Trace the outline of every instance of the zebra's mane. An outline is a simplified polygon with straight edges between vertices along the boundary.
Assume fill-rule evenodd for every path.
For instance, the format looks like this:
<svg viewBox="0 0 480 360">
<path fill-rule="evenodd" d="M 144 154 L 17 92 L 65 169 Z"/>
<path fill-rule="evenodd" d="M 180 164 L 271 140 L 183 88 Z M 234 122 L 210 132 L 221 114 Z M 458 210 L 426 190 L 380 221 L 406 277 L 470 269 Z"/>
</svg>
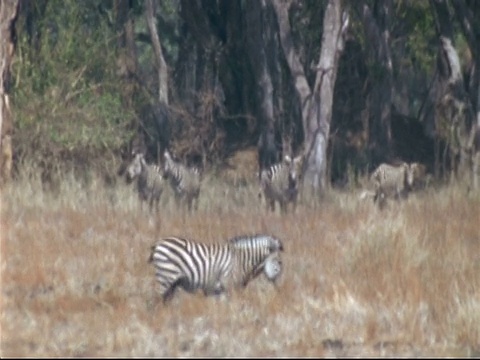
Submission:
<svg viewBox="0 0 480 360">
<path fill-rule="evenodd" d="M 237 236 L 229 240 L 228 242 L 236 247 L 244 248 L 257 247 L 271 247 L 274 243 L 274 238 L 272 236 L 263 234 L 256 234 L 254 235 L 243 235 Z"/>
</svg>

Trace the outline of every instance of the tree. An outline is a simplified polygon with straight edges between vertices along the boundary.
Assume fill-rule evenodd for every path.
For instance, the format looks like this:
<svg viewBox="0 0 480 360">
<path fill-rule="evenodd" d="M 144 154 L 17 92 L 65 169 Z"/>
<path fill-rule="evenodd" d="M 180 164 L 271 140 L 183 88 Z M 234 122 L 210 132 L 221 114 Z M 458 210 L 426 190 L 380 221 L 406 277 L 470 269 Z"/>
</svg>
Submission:
<svg viewBox="0 0 480 360">
<path fill-rule="evenodd" d="M 267 34 L 273 32 L 273 24 L 268 22 L 267 11 L 267 4 L 260 1 L 250 1 L 245 3 L 247 50 L 257 85 L 257 94 L 259 105 L 259 115 L 262 128 L 258 144 L 258 151 L 259 171 L 272 165 L 278 161 L 278 151 L 275 139 L 275 119 L 277 118 L 274 113 L 274 88 L 272 76 L 270 71 L 269 64 L 277 63 L 278 59 L 273 52 L 269 54 L 267 46 Z M 266 59 L 269 55 L 270 59 Z"/>
<path fill-rule="evenodd" d="M 344 36 L 348 27 L 349 19 L 347 13 L 343 12 L 341 1 L 329 0 L 325 12 L 324 18 L 321 51 L 319 61 L 315 68 L 317 72 L 313 89 L 309 84 L 298 55 L 295 51 L 288 16 L 290 2 L 283 2 L 279 0 L 272 0 L 277 17 L 282 47 L 301 105 L 302 121 L 305 137 L 304 152 L 305 156 L 304 165 L 304 191 L 315 196 L 322 194 L 326 187 L 326 173 L 327 149 L 332 113 L 333 95 L 339 59 L 344 47 Z"/>
<path fill-rule="evenodd" d="M 370 72 L 371 80 L 373 84 L 371 93 L 368 100 L 368 109 L 370 113 L 368 137 L 369 136 L 370 159 L 374 167 L 380 163 L 391 159 L 392 153 L 391 112 L 393 85 L 393 72 L 392 57 L 390 47 L 390 30 L 391 18 L 393 10 L 393 4 L 392 0 L 375 0 L 373 6 L 373 11 L 366 1 L 354 1 L 353 3 L 359 13 L 364 29 L 370 62 Z"/>
<path fill-rule="evenodd" d="M 436 27 L 440 39 L 437 58 L 437 73 L 432 94 L 435 105 L 435 121 L 437 136 L 445 138 L 448 144 L 450 163 L 451 175 L 463 178 L 467 173 L 469 158 L 469 129 L 472 123 L 473 113 L 470 99 L 465 89 L 460 60 L 454 44 L 453 28 L 450 20 L 452 16 L 446 0 L 431 0 L 436 17 Z"/>
<path fill-rule="evenodd" d="M 1 171 L 0 175 L 4 181 L 10 179 L 12 164 L 12 156 L 13 154 L 11 140 L 13 129 L 13 117 L 10 102 L 9 94 L 11 86 L 11 65 L 15 51 L 16 42 L 15 23 L 17 18 L 19 2 L 18 0 L 2 0 L 0 3 L 0 150 L 0 161 Z"/>
<path fill-rule="evenodd" d="M 158 33 L 156 23 L 156 13 L 154 4 L 153 0 L 145 0 L 145 14 L 147 21 L 149 32 L 154 54 L 156 68 L 158 73 L 158 84 L 159 88 L 158 93 L 158 98 L 159 102 L 165 106 L 168 106 L 169 102 L 168 91 L 168 72 L 167 65 L 164 58 L 159 36 Z"/>
</svg>

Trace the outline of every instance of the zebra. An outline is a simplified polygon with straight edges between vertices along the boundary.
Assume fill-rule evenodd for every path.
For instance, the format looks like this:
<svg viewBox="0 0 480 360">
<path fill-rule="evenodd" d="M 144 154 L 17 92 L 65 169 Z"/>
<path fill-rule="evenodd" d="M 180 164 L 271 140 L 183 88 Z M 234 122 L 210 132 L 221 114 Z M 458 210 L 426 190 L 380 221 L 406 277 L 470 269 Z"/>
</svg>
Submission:
<svg viewBox="0 0 480 360">
<path fill-rule="evenodd" d="M 152 210 L 154 202 L 157 213 L 159 209 L 159 202 L 163 191 L 164 183 L 163 175 L 160 167 L 154 164 L 147 164 L 143 153 L 134 153 L 134 157 L 126 169 L 126 174 L 127 182 L 131 183 L 136 177 L 137 181 L 137 189 L 140 200 L 141 208 L 144 201 L 148 201 L 150 210 L 151 212 Z"/>
<path fill-rule="evenodd" d="M 170 184 L 175 194 L 175 198 L 178 205 L 183 198 L 185 200 L 189 210 L 191 210 L 193 202 L 195 201 L 195 209 L 198 209 L 198 199 L 200 191 L 201 179 L 201 175 L 199 169 L 195 167 L 190 168 L 180 163 L 173 160 L 167 149 L 164 153 L 164 177 L 169 179 Z"/>
<path fill-rule="evenodd" d="M 260 186 L 265 198 L 267 210 L 275 211 L 275 202 L 279 202 L 280 208 L 282 213 L 286 213 L 287 209 L 288 203 L 293 203 L 293 210 L 295 211 L 297 202 L 299 183 L 299 179 L 301 171 L 302 156 L 299 156 L 292 159 L 287 154 L 283 161 L 260 171 Z M 259 197 L 262 196 L 260 192 Z"/>
<path fill-rule="evenodd" d="M 412 190 L 415 179 L 415 174 L 418 170 L 417 164 L 415 163 L 411 165 L 404 162 L 398 165 L 391 165 L 383 163 L 377 167 L 370 177 L 370 181 L 374 188 L 373 194 L 367 190 L 359 197 L 364 198 L 368 195 L 373 195 L 374 203 L 378 204 L 380 208 L 383 208 L 386 202 L 387 198 L 392 197 L 398 200 L 401 198 L 407 198 L 410 191 Z"/>
<path fill-rule="evenodd" d="M 160 239 L 152 246 L 149 261 L 154 265 L 156 272 L 156 279 L 160 285 L 160 290 L 164 303 L 169 302 L 178 286 L 190 293 L 202 289 L 205 296 L 214 295 L 219 295 L 224 292 L 228 286 L 246 287 L 248 283 L 263 271 L 268 279 L 274 283 L 282 271 L 282 263 L 278 253 L 283 251 L 282 241 L 270 235 L 248 235 L 234 238 L 224 243 L 206 244 L 179 237 L 168 237 Z"/>
</svg>

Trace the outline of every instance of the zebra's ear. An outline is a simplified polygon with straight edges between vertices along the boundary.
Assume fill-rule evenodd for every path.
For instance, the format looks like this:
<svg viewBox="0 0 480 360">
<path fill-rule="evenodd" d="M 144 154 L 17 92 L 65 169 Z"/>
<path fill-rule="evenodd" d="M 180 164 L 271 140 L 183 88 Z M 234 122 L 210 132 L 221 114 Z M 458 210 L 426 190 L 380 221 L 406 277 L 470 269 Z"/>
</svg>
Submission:
<svg viewBox="0 0 480 360">
<path fill-rule="evenodd" d="M 290 164 L 292 160 L 291 159 L 289 155 L 285 155 L 284 160 L 287 164 Z"/>
</svg>

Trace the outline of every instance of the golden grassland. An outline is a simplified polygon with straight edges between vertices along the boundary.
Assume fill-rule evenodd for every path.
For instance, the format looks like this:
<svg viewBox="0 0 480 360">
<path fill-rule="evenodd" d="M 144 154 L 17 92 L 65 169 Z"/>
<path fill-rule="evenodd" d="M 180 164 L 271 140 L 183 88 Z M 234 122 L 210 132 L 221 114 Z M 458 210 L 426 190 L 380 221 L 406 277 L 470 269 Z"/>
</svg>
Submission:
<svg viewBox="0 0 480 360">
<path fill-rule="evenodd" d="M 423 191 L 400 203 L 391 203 L 381 212 L 368 201 L 359 201 L 357 192 L 329 192 L 316 207 L 302 200 L 295 214 L 285 215 L 267 213 L 257 197 L 258 187 L 255 183 L 229 185 L 219 177 L 211 176 L 204 181 L 198 212 L 185 215 L 175 208 L 171 193 L 164 193 L 160 215 L 156 216 L 140 210 L 134 188 L 121 182 L 112 189 L 95 180 L 85 188 L 71 176 L 66 176 L 55 193 L 44 192 L 37 177 L 25 176 L 1 189 L 1 356 L 76 356 L 323 356 L 480 356 L 480 195 L 453 186 Z M 285 242 L 284 271 L 277 287 L 260 277 L 243 290 L 237 290 L 218 298 L 178 291 L 170 304 L 165 307 L 159 299 L 152 266 L 147 262 L 151 245 L 160 236 L 179 235 L 206 242 L 223 241 L 234 235 L 260 233 L 275 234 Z"/>
</svg>

